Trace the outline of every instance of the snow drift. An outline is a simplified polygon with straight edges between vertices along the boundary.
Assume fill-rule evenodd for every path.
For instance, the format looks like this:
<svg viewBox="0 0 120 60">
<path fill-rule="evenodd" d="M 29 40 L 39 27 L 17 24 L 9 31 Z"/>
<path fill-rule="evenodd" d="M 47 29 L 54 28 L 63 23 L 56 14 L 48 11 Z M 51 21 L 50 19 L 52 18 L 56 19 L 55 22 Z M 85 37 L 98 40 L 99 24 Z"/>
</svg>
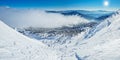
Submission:
<svg viewBox="0 0 120 60">
<path fill-rule="evenodd" d="M 45 45 L 42 43 L 35 40 L 30 39 L 13 30 L 13 29 L 9 27 L 2 22 L 0 20 L 0 60 L 60 60 L 56 58 L 58 57 L 57 56 L 55 51 L 51 49 L 50 49 Z"/>
</svg>

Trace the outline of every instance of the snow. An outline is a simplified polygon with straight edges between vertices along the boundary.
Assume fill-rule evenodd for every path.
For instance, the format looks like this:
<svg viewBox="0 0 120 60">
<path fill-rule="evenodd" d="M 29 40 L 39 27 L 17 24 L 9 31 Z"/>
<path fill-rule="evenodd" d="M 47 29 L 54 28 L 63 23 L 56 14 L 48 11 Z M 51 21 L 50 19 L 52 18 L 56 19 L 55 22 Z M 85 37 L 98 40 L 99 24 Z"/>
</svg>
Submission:
<svg viewBox="0 0 120 60">
<path fill-rule="evenodd" d="M 120 14 L 114 14 L 113 16 L 107 19 L 100 24 L 98 26 L 96 29 L 99 28 L 97 29 L 101 28 L 101 27 L 103 28 L 101 29 L 94 34 L 94 36 L 93 36 L 89 39 L 87 39 L 87 40 L 80 43 L 79 45 L 80 49 L 76 52 L 82 57 L 84 58 L 82 59 L 89 60 L 119 60 L 120 58 L 120 53 L 119 55 L 120 50 L 119 46 L 120 47 L 119 41 L 120 43 L 120 36 L 119 38 L 120 34 L 120 29 L 119 31 L 120 23 L 119 25 L 120 21 Z M 106 25 L 105 27 L 104 27 L 101 26 Z M 110 23 L 105 23 L 105 22 L 109 22 Z"/>
<path fill-rule="evenodd" d="M 36 40 L 31 39 L 17 32 L 11 28 L 7 26 L 7 25 L 0 21 L 0 60 L 59 60 L 57 54 L 56 56 L 57 52 L 52 49 L 51 49 L 44 44 Z"/>
<path fill-rule="evenodd" d="M 84 29 L 87 31 L 82 32 L 77 35 L 72 37 L 71 40 L 67 40 L 64 44 L 60 44 L 60 41 L 62 41 L 67 38 L 65 38 L 58 41 L 54 42 L 54 40 L 46 39 L 42 39 L 39 41 L 38 41 L 34 39 L 29 38 L 17 32 L 11 28 L 7 26 L 7 25 L 0 21 L 0 60 L 35 60 L 119 60 L 120 58 L 120 53 L 119 55 L 120 49 L 120 10 L 118 10 L 115 14 L 103 21 L 98 25 L 93 28 L 94 29 L 88 28 Z M 68 20 L 72 18 L 73 21 L 75 17 L 73 17 L 67 18 L 60 15 L 59 18 L 64 18 L 61 20 Z M 51 19 L 51 21 L 54 15 L 51 16 L 51 14 L 49 15 L 47 15 L 48 16 L 52 17 Z M 58 35 L 60 36 L 54 36 L 57 37 L 66 37 L 64 36 Z M 48 36 L 49 35 L 45 34 L 44 37 Z M 42 42 L 46 43 L 48 45 L 43 44 Z M 46 18 L 46 14 L 45 16 L 44 14 L 45 19 Z M 57 18 L 56 16 L 55 20 Z M 80 19 L 82 19 L 81 17 Z"/>
<path fill-rule="evenodd" d="M 88 29 L 88 31 L 83 32 L 74 37 L 72 37 L 72 39 L 66 42 L 68 43 L 60 45 L 53 44 L 52 48 L 56 49 L 57 50 L 63 52 L 58 55 L 60 55 L 62 60 L 119 60 L 120 58 L 120 53 L 119 55 L 120 49 L 120 24 L 119 25 L 120 21 L 120 12 L 118 12 L 116 13 L 110 17 L 106 19 L 106 20 L 102 22 L 97 26 L 93 29 L 92 30 L 92 31 Z M 89 38 L 85 39 L 83 38 L 87 35 L 91 34 L 89 35 L 92 35 Z M 91 33 L 88 33 L 89 32 Z"/>
</svg>

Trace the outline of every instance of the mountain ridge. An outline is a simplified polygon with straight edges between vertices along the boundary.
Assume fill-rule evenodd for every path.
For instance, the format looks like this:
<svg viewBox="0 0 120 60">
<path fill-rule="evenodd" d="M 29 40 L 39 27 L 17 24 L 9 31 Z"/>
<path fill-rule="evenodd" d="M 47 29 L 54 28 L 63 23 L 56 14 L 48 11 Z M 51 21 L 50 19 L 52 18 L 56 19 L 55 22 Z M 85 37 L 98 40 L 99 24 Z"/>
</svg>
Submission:
<svg viewBox="0 0 120 60">
<path fill-rule="evenodd" d="M 45 12 L 52 13 L 59 13 L 66 16 L 75 15 L 83 17 L 90 20 L 99 20 L 97 21 L 103 20 L 107 18 L 113 14 L 113 11 L 106 11 L 100 10 L 94 11 L 80 10 L 66 10 L 64 11 L 47 11 Z"/>
</svg>

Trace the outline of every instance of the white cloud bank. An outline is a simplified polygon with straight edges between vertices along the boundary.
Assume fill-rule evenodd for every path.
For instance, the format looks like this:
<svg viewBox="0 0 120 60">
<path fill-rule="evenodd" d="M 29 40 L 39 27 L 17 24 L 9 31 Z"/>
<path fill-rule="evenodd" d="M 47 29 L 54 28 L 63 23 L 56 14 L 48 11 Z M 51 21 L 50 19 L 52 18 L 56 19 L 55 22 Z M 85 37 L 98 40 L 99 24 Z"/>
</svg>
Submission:
<svg viewBox="0 0 120 60">
<path fill-rule="evenodd" d="M 0 7 L 0 19 L 2 20 L 7 24 L 12 27 L 26 27 L 31 26 L 35 27 L 33 26 L 38 27 L 52 27 L 50 28 L 56 27 L 60 27 L 65 25 L 76 24 L 84 22 L 85 24 L 85 22 L 89 22 L 89 21 L 81 17 L 77 16 L 64 16 L 60 14 L 57 14 L 47 13 L 43 11 L 35 9 L 16 9 L 10 8 Z"/>
</svg>

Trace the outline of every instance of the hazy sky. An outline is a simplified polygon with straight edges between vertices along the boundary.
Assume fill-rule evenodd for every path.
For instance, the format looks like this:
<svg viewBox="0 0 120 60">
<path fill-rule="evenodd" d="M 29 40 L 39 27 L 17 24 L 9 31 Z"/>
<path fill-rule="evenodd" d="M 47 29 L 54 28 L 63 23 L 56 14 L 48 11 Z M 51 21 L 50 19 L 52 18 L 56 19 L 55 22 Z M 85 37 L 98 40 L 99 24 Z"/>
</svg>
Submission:
<svg viewBox="0 0 120 60">
<path fill-rule="evenodd" d="M 120 0 L 0 0 L 0 6 L 7 6 L 17 8 L 32 8 L 47 9 L 64 9 L 62 10 L 67 9 L 84 9 L 97 10 L 95 9 L 100 10 L 110 10 L 119 9 L 120 7 Z"/>
</svg>

